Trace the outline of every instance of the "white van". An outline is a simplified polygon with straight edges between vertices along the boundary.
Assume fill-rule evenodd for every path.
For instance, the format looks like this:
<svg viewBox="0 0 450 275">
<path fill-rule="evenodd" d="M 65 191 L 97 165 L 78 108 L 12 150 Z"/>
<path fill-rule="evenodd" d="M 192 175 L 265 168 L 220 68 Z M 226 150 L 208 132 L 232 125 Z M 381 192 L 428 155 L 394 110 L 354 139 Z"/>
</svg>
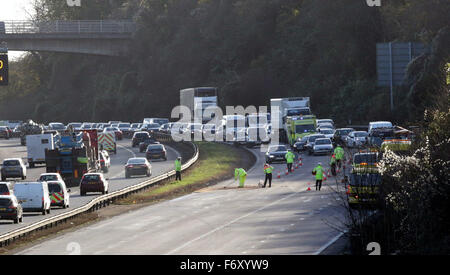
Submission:
<svg viewBox="0 0 450 275">
<path fill-rule="evenodd" d="M 26 135 L 27 155 L 28 163 L 30 168 L 34 168 L 35 164 L 41 163 L 45 163 L 45 149 L 54 150 L 54 145 L 53 134 L 42 134 L 38 135 Z"/>
<path fill-rule="evenodd" d="M 370 133 L 373 129 L 378 128 L 392 128 L 393 126 L 391 122 L 387 121 L 377 121 L 375 122 L 370 122 L 369 125 L 368 132 Z"/>
<path fill-rule="evenodd" d="M 50 210 L 51 202 L 49 196 L 49 194 L 47 182 L 17 182 L 14 187 L 14 193 L 21 204 L 24 212 L 42 212 L 43 215 L 50 214 Z"/>
</svg>

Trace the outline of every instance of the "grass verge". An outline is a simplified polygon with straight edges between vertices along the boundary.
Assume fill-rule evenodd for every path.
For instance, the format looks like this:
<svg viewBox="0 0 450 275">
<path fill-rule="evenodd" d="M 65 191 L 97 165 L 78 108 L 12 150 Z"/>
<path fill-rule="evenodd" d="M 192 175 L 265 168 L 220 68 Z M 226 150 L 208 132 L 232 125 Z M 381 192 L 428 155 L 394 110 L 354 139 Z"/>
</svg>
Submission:
<svg viewBox="0 0 450 275">
<path fill-rule="evenodd" d="M 234 170 L 237 166 L 248 170 L 253 164 L 256 158 L 251 153 L 245 150 L 228 145 L 215 143 L 199 142 L 198 145 L 200 154 L 197 162 L 189 171 L 182 174 L 182 181 L 169 181 L 161 185 L 155 186 L 143 192 L 135 194 L 117 202 L 117 204 L 124 205 L 153 202 L 171 198 L 192 192 L 201 188 L 211 185 L 220 181 L 225 180 L 234 176 Z"/>
</svg>

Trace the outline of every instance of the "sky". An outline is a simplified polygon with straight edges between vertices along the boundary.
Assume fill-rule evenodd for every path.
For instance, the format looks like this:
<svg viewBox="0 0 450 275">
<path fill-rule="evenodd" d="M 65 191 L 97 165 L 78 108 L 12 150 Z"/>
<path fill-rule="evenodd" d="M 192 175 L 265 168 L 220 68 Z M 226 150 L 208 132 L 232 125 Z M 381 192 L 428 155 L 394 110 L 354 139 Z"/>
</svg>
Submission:
<svg viewBox="0 0 450 275">
<path fill-rule="evenodd" d="M 0 21 L 11 20 L 30 20 L 30 14 L 32 11 L 32 6 L 33 0 L 0 0 Z M 10 51 L 9 54 L 9 59 L 12 60 L 16 59 L 25 53 L 24 52 Z"/>
</svg>

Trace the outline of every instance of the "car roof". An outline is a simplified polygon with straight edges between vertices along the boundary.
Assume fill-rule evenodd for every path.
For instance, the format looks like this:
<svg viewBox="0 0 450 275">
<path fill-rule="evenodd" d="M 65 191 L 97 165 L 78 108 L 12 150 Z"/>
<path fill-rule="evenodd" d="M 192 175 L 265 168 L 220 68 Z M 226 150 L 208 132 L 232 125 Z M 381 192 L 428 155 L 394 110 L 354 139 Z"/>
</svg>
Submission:
<svg viewBox="0 0 450 275">
<path fill-rule="evenodd" d="M 50 175 L 60 175 L 57 173 L 43 173 L 39 176 Z"/>
<path fill-rule="evenodd" d="M 8 159 L 4 159 L 3 161 L 7 161 L 14 160 L 22 161 L 22 159 L 20 158 L 6 158 Z"/>
<path fill-rule="evenodd" d="M 134 158 L 129 158 L 128 161 L 136 159 L 141 160 L 146 160 L 146 158 L 142 157 L 132 157 Z"/>
<path fill-rule="evenodd" d="M 323 140 L 330 140 L 331 142 L 331 139 L 329 138 L 324 137 L 326 138 L 317 138 L 316 141 Z"/>
<path fill-rule="evenodd" d="M 87 173 L 85 174 L 84 175 L 84 176 L 95 175 L 101 176 L 104 174 L 100 173 Z"/>
</svg>

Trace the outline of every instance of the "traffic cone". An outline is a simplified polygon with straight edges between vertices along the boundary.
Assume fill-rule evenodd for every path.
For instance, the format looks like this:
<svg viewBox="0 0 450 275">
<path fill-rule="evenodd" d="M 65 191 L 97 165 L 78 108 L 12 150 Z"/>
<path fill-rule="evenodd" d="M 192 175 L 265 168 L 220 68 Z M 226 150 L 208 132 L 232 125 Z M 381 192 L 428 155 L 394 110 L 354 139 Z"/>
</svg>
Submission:
<svg viewBox="0 0 450 275">
<path fill-rule="evenodd" d="M 311 191 L 310 184 L 308 181 L 308 186 L 307 191 Z"/>
<path fill-rule="evenodd" d="M 285 175 L 288 175 L 289 173 L 288 169 L 286 167 L 285 171 Z"/>
<path fill-rule="evenodd" d="M 324 172 L 323 175 L 323 180 L 326 181 L 327 179 L 327 178 Z"/>
<path fill-rule="evenodd" d="M 328 168 L 327 175 L 329 178 L 330 176 L 330 170 Z"/>
<path fill-rule="evenodd" d="M 304 165 L 302 163 L 302 159 L 300 157 L 299 164 L 300 166 Z"/>
<path fill-rule="evenodd" d="M 280 171 L 277 171 L 277 177 L 279 180 L 281 176 L 280 175 Z"/>
</svg>

